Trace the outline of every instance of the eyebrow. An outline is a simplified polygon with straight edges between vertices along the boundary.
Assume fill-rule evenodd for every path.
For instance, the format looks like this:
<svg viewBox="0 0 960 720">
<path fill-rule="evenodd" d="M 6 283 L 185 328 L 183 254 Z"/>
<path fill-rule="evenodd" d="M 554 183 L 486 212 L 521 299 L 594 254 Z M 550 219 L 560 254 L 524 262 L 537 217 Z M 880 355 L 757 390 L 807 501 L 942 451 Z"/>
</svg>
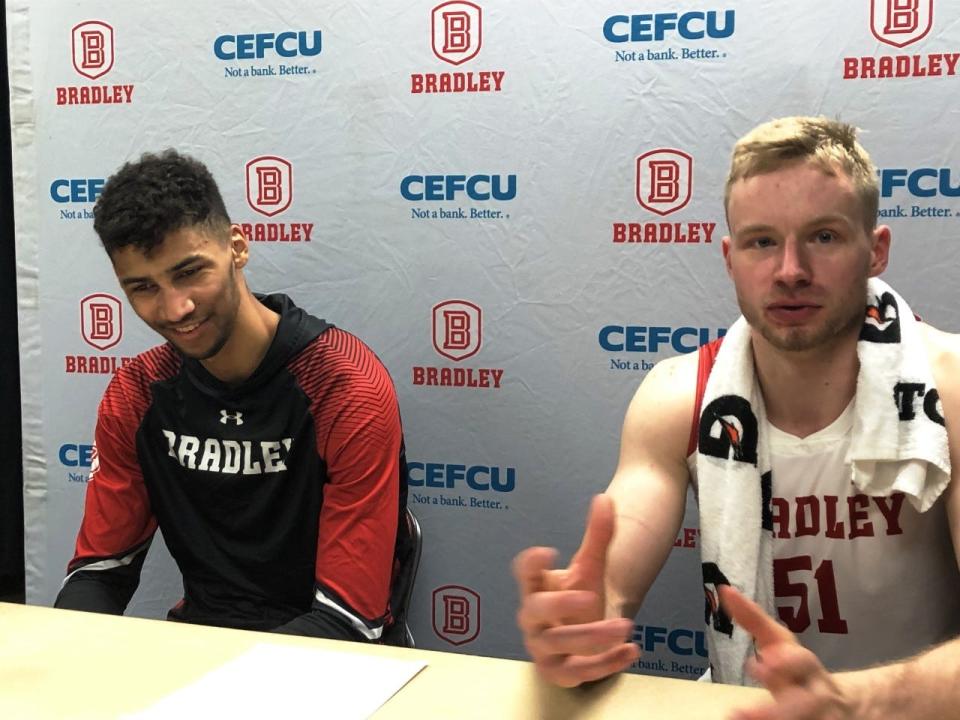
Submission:
<svg viewBox="0 0 960 720">
<path fill-rule="evenodd" d="M 807 228 L 838 221 L 853 227 L 854 223 L 848 216 L 838 213 L 819 216 L 804 224 L 804 227 Z M 738 235 L 756 232 L 767 232 L 776 230 L 773 226 L 766 224 L 753 224 L 736 230 L 733 235 Z"/>
<path fill-rule="evenodd" d="M 182 260 L 166 270 L 162 274 L 171 275 L 198 261 L 205 261 L 208 259 L 204 256 L 199 254 L 193 254 Z M 142 277 L 137 276 L 135 277 L 127 277 L 120 280 L 121 287 L 142 282 L 147 282 L 152 279 L 146 276 Z"/>
</svg>

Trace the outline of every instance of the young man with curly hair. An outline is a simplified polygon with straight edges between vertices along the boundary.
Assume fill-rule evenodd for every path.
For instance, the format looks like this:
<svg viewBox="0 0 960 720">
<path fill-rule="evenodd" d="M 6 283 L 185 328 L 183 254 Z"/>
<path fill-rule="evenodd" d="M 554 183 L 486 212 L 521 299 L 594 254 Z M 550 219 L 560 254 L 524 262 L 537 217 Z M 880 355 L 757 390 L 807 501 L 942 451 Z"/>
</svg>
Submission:
<svg viewBox="0 0 960 720">
<path fill-rule="evenodd" d="M 122 614 L 137 586 L 147 550 L 158 528 L 183 576 L 183 598 L 169 613 L 169 618 L 186 622 L 363 641 L 381 641 L 392 623 L 388 597 L 397 549 L 408 540 L 401 516 L 406 503 L 404 444 L 392 379 L 372 351 L 352 335 L 300 309 L 285 294 L 259 295 L 250 291 L 243 272 L 249 258 L 248 238 L 229 218 L 213 176 L 201 162 L 170 150 L 128 163 L 109 179 L 94 209 L 94 226 L 135 314 L 167 341 L 119 369 L 106 390 L 97 413 L 96 452 L 75 552 L 56 602 L 58 607 Z"/>
</svg>

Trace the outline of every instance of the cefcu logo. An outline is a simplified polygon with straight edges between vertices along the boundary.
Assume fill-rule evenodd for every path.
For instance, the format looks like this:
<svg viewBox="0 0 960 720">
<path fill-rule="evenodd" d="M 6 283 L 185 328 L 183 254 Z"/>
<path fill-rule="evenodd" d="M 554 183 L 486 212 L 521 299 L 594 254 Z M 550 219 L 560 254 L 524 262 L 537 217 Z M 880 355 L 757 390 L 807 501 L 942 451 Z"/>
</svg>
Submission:
<svg viewBox="0 0 960 720">
<path fill-rule="evenodd" d="M 602 29 L 604 40 L 620 46 L 628 45 L 641 46 L 636 49 L 615 49 L 614 61 L 620 63 L 678 62 L 703 60 L 712 61 L 725 59 L 728 54 L 718 47 L 703 47 L 704 42 L 726 40 L 734 35 L 736 22 L 735 10 L 710 10 L 702 11 L 651 13 L 628 15 L 612 15 L 605 20 Z"/>
<path fill-rule="evenodd" d="M 960 212 L 956 208 L 957 199 L 960 199 L 960 175 L 953 172 L 950 168 L 920 167 L 918 168 L 886 168 L 878 170 L 881 206 L 878 211 L 878 217 L 884 221 L 895 219 L 939 219 L 960 217 Z"/>
<path fill-rule="evenodd" d="M 505 208 L 449 206 L 439 207 L 431 204 L 437 202 L 454 202 L 459 200 L 506 203 L 515 200 L 517 193 L 517 174 L 424 174 L 412 174 L 404 177 L 399 185 L 402 198 L 411 202 L 424 202 L 429 204 L 412 208 L 410 219 L 421 220 L 509 220 L 510 215 Z"/>
<path fill-rule="evenodd" d="M 864 44 L 870 41 L 866 35 L 867 27 L 876 40 L 898 50 L 906 48 L 927 38 L 934 26 L 934 0 L 869 0 L 869 21 L 863 25 Z M 842 76 L 844 80 L 956 76 L 960 52 L 904 53 L 844 57 Z M 866 6 L 867 0 L 859 0 Z"/>
<path fill-rule="evenodd" d="M 108 293 L 95 293 L 86 296 L 80 300 L 80 333 L 84 342 L 92 348 L 102 353 L 116 346 L 122 340 L 123 328 L 122 305 L 118 298 Z M 65 355 L 65 372 L 69 374 L 112 374 L 133 358 L 110 355 L 77 355 Z"/>
<path fill-rule="evenodd" d="M 271 155 L 265 155 L 251 159 L 245 166 L 245 183 L 247 204 L 254 212 L 271 219 L 286 212 L 291 206 L 294 196 L 294 172 L 292 163 L 282 157 Z M 311 241 L 314 223 L 302 222 L 273 222 L 251 221 L 239 223 L 242 230 L 250 242 L 277 242 L 286 243 Z"/>
<path fill-rule="evenodd" d="M 432 623 L 435 634 L 441 639 L 455 646 L 461 646 L 471 642 L 478 637 L 480 630 L 480 595 L 468 587 L 456 585 L 445 585 L 435 589 L 432 594 L 433 604 Z"/>
<path fill-rule="evenodd" d="M 438 60 L 458 67 L 478 57 L 483 41 L 483 11 L 481 6 L 471 2 L 456 0 L 438 5 L 430 12 L 430 43 L 433 54 Z M 505 74 L 503 70 L 457 71 L 448 72 L 424 72 L 411 74 L 411 94 L 452 93 L 477 93 L 500 92 Z"/>
<path fill-rule="evenodd" d="M 224 66 L 223 78 L 251 79 L 313 75 L 318 72 L 312 63 L 322 52 L 322 32 L 318 29 L 310 30 L 232 34 L 223 34 L 215 38 L 213 45 L 214 56 L 219 60 L 230 64 Z M 238 61 L 254 61 L 247 63 L 238 63 Z"/>
<path fill-rule="evenodd" d="M 480 352 L 483 341 L 482 308 L 467 300 L 454 299 L 441 302 L 433 307 L 431 319 L 433 349 L 442 357 L 457 363 L 475 356 Z M 415 386 L 433 386 L 484 389 L 500 389 L 504 369 L 454 366 L 413 366 L 412 371 L 412 381 Z"/>
<path fill-rule="evenodd" d="M 684 151 L 673 148 L 658 148 L 642 154 L 635 158 L 635 178 L 633 190 L 635 199 L 640 208 L 654 216 L 643 222 L 612 222 L 612 243 L 621 245 L 638 244 L 711 244 L 717 222 L 698 220 L 692 221 L 662 220 L 686 208 L 692 198 L 693 190 L 694 158 Z"/>
<path fill-rule="evenodd" d="M 92 208 L 87 207 L 75 208 L 62 206 L 69 205 L 92 205 L 97 199 L 101 193 L 106 180 L 102 178 L 57 178 L 52 181 L 50 187 L 50 199 L 59 206 L 59 220 L 91 220 L 93 216 Z"/>
<path fill-rule="evenodd" d="M 602 350 L 609 353 L 632 353 L 655 354 L 665 350 L 675 354 L 682 354 L 694 352 L 702 345 L 725 335 L 728 329 L 685 326 L 680 327 L 610 324 L 602 327 L 598 334 L 598 342 Z M 652 369 L 654 362 L 644 359 L 634 360 L 629 356 L 625 358 L 614 357 L 609 359 L 609 370 L 624 371 L 644 371 Z"/>
<path fill-rule="evenodd" d="M 517 480 L 517 468 L 480 465 L 470 465 L 450 463 L 412 461 L 407 463 L 407 484 L 411 489 L 411 503 L 416 504 L 461 508 L 509 511 L 504 496 L 515 491 Z M 450 495 L 437 491 L 464 491 L 472 495 Z"/>
<path fill-rule="evenodd" d="M 98 465 L 97 448 L 92 444 L 65 443 L 60 446 L 58 456 L 61 466 L 68 469 L 66 480 L 71 483 L 87 483 Z"/>
<path fill-rule="evenodd" d="M 116 54 L 114 28 L 105 22 L 98 20 L 89 20 L 76 25 L 71 30 L 71 54 L 73 71 L 82 77 L 92 81 L 97 81 L 109 74 L 113 70 Z M 56 105 L 94 105 L 127 104 L 131 103 L 134 89 L 134 84 L 115 84 L 98 83 L 92 84 L 56 86 L 55 91 Z"/>
<path fill-rule="evenodd" d="M 632 665 L 647 674 L 694 679 L 699 678 L 707 668 L 708 653 L 705 633 L 701 630 L 637 624 L 633 634 L 633 640 L 641 649 L 641 658 Z"/>
</svg>

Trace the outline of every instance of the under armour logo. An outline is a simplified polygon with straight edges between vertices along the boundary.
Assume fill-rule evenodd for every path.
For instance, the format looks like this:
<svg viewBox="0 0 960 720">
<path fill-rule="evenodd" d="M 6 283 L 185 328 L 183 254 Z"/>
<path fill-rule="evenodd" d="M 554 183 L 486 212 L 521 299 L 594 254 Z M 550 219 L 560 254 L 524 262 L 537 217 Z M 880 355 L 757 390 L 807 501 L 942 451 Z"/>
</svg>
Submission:
<svg viewBox="0 0 960 720">
<path fill-rule="evenodd" d="M 242 416 L 241 412 L 230 413 L 223 409 L 220 412 L 221 416 L 220 420 L 221 424 L 227 424 L 227 420 L 231 420 L 237 425 L 242 425 L 243 423 Z"/>
</svg>

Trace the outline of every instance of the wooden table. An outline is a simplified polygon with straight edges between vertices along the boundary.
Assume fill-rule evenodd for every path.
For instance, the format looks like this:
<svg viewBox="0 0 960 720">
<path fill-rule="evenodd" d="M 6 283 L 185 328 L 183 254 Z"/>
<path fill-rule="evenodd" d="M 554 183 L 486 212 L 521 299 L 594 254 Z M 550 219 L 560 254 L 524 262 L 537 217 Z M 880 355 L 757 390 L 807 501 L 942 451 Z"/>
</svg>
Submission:
<svg viewBox="0 0 960 720">
<path fill-rule="evenodd" d="M 624 674 L 586 688 L 563 690 L 542 682 L 528 662 L 250 632 L 0 603 L 0 719 L 9 720 L 40 718 L 109 718 L 143 709 L 256 644 L 265 642 L 426 661 L 428 666 L 374 715 L 377 720 L 423 718 L 546 719 L 646 719 L 707 720 L 724 718 L 732 708 L 761 700 L 767 693 L 753 689 Z"/>
</svg>

